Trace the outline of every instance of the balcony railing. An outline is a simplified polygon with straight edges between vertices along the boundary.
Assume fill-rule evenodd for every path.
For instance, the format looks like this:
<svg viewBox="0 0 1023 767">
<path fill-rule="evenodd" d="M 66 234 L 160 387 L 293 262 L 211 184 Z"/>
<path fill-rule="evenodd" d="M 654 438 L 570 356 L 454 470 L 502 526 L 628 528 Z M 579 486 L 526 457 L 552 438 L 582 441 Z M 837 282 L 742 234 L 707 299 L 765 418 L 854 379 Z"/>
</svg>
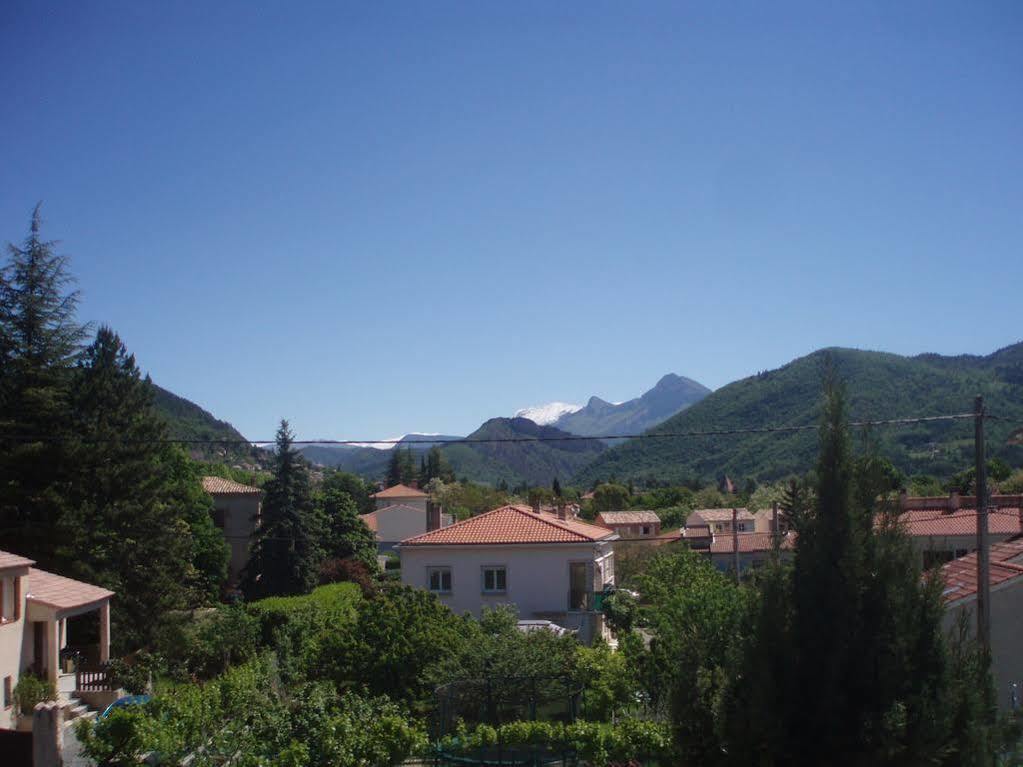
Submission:
<svg viewBox="0 0 1023 767">
<path fill-rule="evenodd" d="M 96 668 L 86 670 L 82 669 L 76 670 L 76 690 L 83 691 L 105 691 L 113 689 L 108 667 L 104 665 Z"/>
</svg>

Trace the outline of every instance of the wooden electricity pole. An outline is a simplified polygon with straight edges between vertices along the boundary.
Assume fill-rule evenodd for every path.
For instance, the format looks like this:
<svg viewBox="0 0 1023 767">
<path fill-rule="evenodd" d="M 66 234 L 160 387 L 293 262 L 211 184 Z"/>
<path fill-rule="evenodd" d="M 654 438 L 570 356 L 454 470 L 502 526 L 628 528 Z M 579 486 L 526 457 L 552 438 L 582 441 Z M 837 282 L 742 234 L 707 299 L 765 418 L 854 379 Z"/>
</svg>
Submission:
<svg viewBox="0 0 1023 767">
<path fill-rule="evenodd" d="M 983 397 L 978 395 L 975 399 L 975 475 L 977 556 L 977 578 L 978 582 L 977 599 L 977 632 L 978 640 L 985 653 L 990 657 L 991 645 L 990 622 L 990 562 L 988 534 L 988 509 L 984 427 L 984 419 L 985 415 Z"/>
</svg>

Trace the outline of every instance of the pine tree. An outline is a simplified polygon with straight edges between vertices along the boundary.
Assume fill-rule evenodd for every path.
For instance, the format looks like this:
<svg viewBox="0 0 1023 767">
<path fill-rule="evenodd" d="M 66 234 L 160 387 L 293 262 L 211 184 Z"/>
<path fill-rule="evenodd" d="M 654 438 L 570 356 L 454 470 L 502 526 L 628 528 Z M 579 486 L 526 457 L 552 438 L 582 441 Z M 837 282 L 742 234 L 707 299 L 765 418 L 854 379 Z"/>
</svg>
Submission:
<svg viewBox="0 0 1023 767">
<path fill-rule="evenodd" d="M 42 240 L 40 209 L 38 205 L 32 215 L 29 234 L 21 247 L 8 245 L 9 260 L 0 273 L 0 478 L 0 547 L 34 558 L 42 567 L 57 567 L 62 543 L 55 535 L 56 524 L 67 505 L 61 489 L 68 479 L 62 474 L 70 465 L 67 442 L 70 411 L 68 395 L 72 371 L 88 329 L 77 321 L 76 312 L 79 296 L 68 268 L 68 258 L 54 254 L 55 243 Z"/>
<path fill-rule="evenodd" d="M 562 489 L 559 481 L 557 477 L 554 477 L 552 484 L 552 492 L 555 497 L 560 499 L 562 496 Z"/>
<path fill-rule="evenodd" d="M 118 594 L 112 614 L 116 639 L 122 647 L 135 647 L 147 640 L 155 618 L 166 611 L 214 600 L 226 572 L 227 548 L 210 515 L 210 500 L 201 490 L 198 470 L 185 468 L 192 462 L 178 449 L 166 444 L 167 425 L 153 409 L 153 389 L 148 377 L 143 378 L 134 360 L 114 331 L 102 326 L 80 362 L 71 388 L 72 424 L 75 437 L 71 466 L 72 476 L 66 490 L 68 505 L 55 529 L 62 544 L 62 572 L 111 588 Z"/>
<path fill-rule="evenodd" d="M 402 465 L 400 452 L 400 448 L 393 447 L 389 459 L 388 468 L 385 482 L 387 487 L 391 487 L 402 483 Z"/>
<path fill-rule="evenodd" d="M 293 436 L 286 420 L 282 420 L 276 436 L 276 448 L 272 477 L 265 485 L 261 524 L 252 545 L 249 562 L 243 575 L 242 589 L 249 600 L 275 595 L 291 595 L 307 593 L 316 585 L 318 567 L 322 559 L 322 551 L 317 542 L 318 532 L 307 467 L 292 445 Z"/>
</svg>

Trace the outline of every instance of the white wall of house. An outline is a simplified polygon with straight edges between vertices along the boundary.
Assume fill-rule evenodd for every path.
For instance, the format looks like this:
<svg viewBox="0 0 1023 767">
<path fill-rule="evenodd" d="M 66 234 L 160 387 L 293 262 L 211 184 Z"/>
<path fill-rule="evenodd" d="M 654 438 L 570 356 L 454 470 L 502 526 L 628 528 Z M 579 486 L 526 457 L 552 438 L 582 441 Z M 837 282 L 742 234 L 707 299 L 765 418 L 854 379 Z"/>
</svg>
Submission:
<svg viewBox="0 0 1023 767">
<path fill-rule="evenodd" d="M 999 711 L 1010 710 L 1010 690 L 1012 682 L 1019 685 L 1019 700 L 1023 706 L 1023 654 L 1020 650 L 1023 642 L 1023 578 L 1017 578 L 991 588 L 991 622 L 992 674 Z M 966 614 L 971 636 L 976 636 L 976 600 L 975 596 L 950 605 L 944 616 L 943 625 L 947 631 L 955 631 L 960 615 Z"/>
<path fill-rule="evenodd" d="M 27 621 L 25 596 L 28 582 L 28 567 L 0 570 L 0 580 L 3 584 L 3 609 L 0 615 L 0 728 L 12 729 L 16 726 L 15 711 L 12 699 L 7 699 L 5 695 L 8 687 L 12 690 L 17 684 L 21 672 L 27 664 L 24 657 L 25 652 L 31 653 L 31 644 L 26 639 L 30 634 L 30 625 Z M 16 580 L 20 581 L 16 588 Z"/>
<path fill-rule="evenodd" d="M 424 501 L 422 507 L 400 506 L 380 509 L 375 512 L 377 537 L 381 543 L 395 543 L 425 533 L 427 529 L 427 515 Z"/>
<path fill-rule="evenodd" d="M 520 618 L 529 618 L 539 613 L 567 612 L 570 588 L 569 575 L 571 562 L 589 563 L 589 586 L 591 591 L 600 591 L 606 583 L 614 581 L 614 561 L 612 545 L 608 543 L 434 546 L 399 546 L 403 584 L 429 590 L 429 573 L 431 568 L 451 568 L 451 593 L 439 593 L 438 597 L 456 613 L 470 613 L 478 617 L 484 608 L 509 603 L 517 608 Z M 483 570 L 488 567 L 504 567 L 506 572 L 506 591 L 502 593 L 483 593 Z"/>
<path fill-rule="evenodd" d="M 931 559 L 938 555 L 939 562 L 961 557 L 977 550 L 976 536 L 972 534 L 961 536 L 912 536 L 912 540 L 915 550 L 920 553 L 922 562 L 924 566 L 932 565 Z M 1006 540 L 1012 536 L 1007 533 L 1002 534 L 994 533 L 989 533 L 989 539 L 992 544 Z"/>
</svg>

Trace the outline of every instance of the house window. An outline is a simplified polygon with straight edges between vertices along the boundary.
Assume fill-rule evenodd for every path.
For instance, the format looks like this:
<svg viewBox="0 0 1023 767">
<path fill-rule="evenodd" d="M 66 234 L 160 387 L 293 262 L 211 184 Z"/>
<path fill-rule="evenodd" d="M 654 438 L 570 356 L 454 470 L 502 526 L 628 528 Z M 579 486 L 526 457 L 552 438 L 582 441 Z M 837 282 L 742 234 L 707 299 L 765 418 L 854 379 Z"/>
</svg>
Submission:
<svg viewBox="0 0 1023 767">
<path fill-rule="evenodd" d="M 483 588 L 483 593 L 505 593 L 507 589 L 506 567 L 484 567 L 482 572 Z"/>
<path fill-rule="evenodd" d="M 428 575 L 429 591 L 436 593 L 450 593 L 452 589 L 451 586 L 451 571 L 449 567 L 432 567 L 427 569 Z"/>
<path fill-rule="evenodd" d="M 5 676 L 3 689 L 4 697 L 3 703 L 5 708 L 10 708 L 13 704 L 13 680 L 12 676 Z"/>
<path fill-rule="evenodd" d="M 646 536 L 650 535 L 650 527 L 645 525 L 641 527 L 641 535 Z"/>
<path fill-rule="evenodd" d="M 0 581 L 0 623 L 7 623 L 17 621 L 19 617 L 20 599 L 18 578 L 5 578 Z"/>
<path fill-rule="evenodd" d="M 215 526 L 221 529 L 225 529 L 225 510 L 222 508 L 215 508 L 213 511 L 213 519 Z"/>
<path fill-rule="evenodd" d="M 721 532 L 725 529 L 724 528 L 723 524 L 720 523 L 716 523 L 714 527 L 716 532 Z"/>
</svg>

